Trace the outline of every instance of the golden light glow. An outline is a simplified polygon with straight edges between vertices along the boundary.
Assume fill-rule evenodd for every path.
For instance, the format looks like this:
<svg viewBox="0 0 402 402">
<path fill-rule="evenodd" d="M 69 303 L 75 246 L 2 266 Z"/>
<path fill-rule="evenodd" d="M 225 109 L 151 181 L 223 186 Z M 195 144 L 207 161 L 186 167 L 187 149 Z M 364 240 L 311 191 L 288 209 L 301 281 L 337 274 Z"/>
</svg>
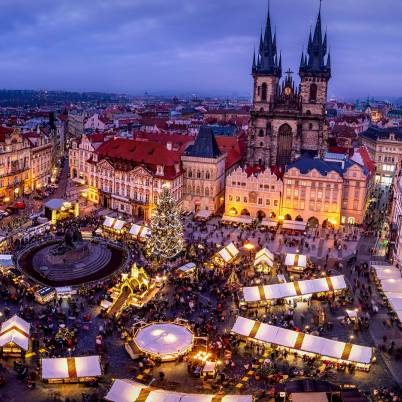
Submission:
<svg viewBox="0 0 402 402">
<path fill-rule="evenodd" d="M 229 211 L 229 214 L 232 215 L 236 215 L 236 210 L 233 208 L 232 207 Z"/>
<path fill-rule="evenodd" d="M 4 202 L 8 203 L 9 201 L 10 203 L 10 198 L 9 197 L 5 197 L 4 200 Z"/>
<path fill-rule="evenodd" d="M 250 242 L 248 242 L 244 244 L 244 248 L 249 251 L 251 251 L 256 247 Z"/>
<path fill-rule="evenodd" d="M 282 215 L 278 217 L 279 222 L 280 221 L 283 221 L 284 219 L 284 215 L 283 217 Z"/>
</svg>

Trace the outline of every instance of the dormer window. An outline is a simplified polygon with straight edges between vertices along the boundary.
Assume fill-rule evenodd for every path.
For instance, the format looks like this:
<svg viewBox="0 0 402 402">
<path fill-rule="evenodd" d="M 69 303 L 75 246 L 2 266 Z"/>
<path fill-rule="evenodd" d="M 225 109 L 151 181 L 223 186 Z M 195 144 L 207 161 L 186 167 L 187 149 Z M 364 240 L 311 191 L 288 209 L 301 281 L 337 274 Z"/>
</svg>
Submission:
<svg viewBox="0 0 402 402">
<path fill-rule="evenodd" d="M 157 170 L 156 174 L 159 175 L 163 175 L 164 173 L 164 167 L 160 165 L 157 165 Z"/>
<path fill-rule="evenodd" d="M 99 155 L 95 154 L 93 156 L 93 161 L 96 162 L 98 161 L 98 156 Z"/>
</svg>

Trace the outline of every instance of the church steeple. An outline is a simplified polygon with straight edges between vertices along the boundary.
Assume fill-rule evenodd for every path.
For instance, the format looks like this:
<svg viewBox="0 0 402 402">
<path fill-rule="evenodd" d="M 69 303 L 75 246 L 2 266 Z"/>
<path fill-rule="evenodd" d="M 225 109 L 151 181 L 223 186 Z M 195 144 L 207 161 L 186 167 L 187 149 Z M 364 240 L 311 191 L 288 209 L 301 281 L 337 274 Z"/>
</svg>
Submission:
<svg viewBox="0 0 402 402">
<path fill-rule="evenodd" d="M 331 73 L 330 64 L 325 59 L 327 52 L 327 35 L 326 31 L 323 39 L 322 31 L 321 10 L 321 0 L 320 2 L 320 6 L 314 31 L 313 38 L 310 30 L 308 42 L 307 51 L 308 58 L 306 63 L 300 63 L 300 73 L 313 73 L 324 74 L 330 77 Z"/>
<path fill-rule="evenodd" d="M 259 50 L 256 67 L 253 71 L 263 74 L 268 75 L 273 75 L 280 76 L 281 73 L 278 61 L 277 49 L 276 40 L 276 32 L 273 37 L 271 23 L 269 7 L 268 11 L 264 35 L 261 34 L 260 39 Z"/>
</svg>

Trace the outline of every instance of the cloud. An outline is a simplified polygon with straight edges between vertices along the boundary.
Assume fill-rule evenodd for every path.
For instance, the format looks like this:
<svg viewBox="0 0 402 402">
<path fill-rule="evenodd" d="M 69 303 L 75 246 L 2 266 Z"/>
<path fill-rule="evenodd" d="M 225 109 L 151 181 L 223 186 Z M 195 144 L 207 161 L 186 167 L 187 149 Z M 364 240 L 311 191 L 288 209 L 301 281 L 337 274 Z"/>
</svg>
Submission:
<svg viewBox="0 0 402 402">
<path fill-rule="evenodd" d="M 266 17 L 266 2 L 259 0 L 97 0 L 0 0 L 3 18 L 0 27 L 0 87 L 119 91 L 141 93 L 145 90 L 152 92 L 187 92 L 201 91 L 213 94 L 238 92 L 248 95 L 251 91 L 250 68 L 253 46 L 257 44 L 260 28 Z M 338 0 L 323 2 L 323 23 L 327 28 L 332 55 L 333 71 L 330 92 L 342 97 L 374 95 L 400 96 L 402 92 L 401 81 L 402 70 L 401 29 L 402 3 L 394 0 Z M 278 45 L 283 53 L 284 66 L 297 71 L 301 50 L 306 47 L 309 29 L 315 22 L 318 0 L 271 0 L 271 19 L 277 31 Z"/>
</svg>

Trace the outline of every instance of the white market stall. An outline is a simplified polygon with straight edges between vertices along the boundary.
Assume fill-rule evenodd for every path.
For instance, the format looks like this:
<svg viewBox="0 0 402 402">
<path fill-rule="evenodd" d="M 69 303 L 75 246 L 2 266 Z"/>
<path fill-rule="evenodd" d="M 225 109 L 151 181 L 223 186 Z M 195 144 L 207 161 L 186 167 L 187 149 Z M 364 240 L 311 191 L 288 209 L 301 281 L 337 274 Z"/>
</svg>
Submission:
<svg viewBox="0 0 402 402">
<path fill-rule="evenodd" d="M 354 363 L 358 369 L 369 370 L 372 359 L 372 348 L 364 346 L 352 344 L 320 337 L 275 326 L 263 323 L 239 316 L 238 316 L 231 332 L 252 341 L 260 342 L 264 344 L 271 344 L 303 354 L 320 355 L 326 360 L 330 360 L 339 363 Z"/>
<path fill-rule="evenodd" d="M 287 270 L 291 272 L 300 273 L 304 271 L 308 266 L 307 256 L 306 255 L 298 254 L 287 253 L 285 259 L 285 264 L 287 268 Z"/>
<path fill-rule="evenodd" d="M 267 272 L 267 274 L 272 267 L 273 267 L 275 258 L 273 253 L 269 250 L 267 248 L 263 248 L 258 252 L 256 253 L 254 261 L 254 268 L 255 266 L 257 272 Z"/>
<path fill-rule="evenodd" d="M 194 272 L 196 268 L 196 264 L 192 262 L 189 262 L 179 267 L 177 270 L 178 275 L 181 276 L 188 275 Z"/>
<path fill-rule="evenodd" d="M 5 356 L 20 357 L 24 355 L 29 349 L 30 329 L 30 324 L 15 314 L 14 316 L 2 323 L 0 331 L 0 355 L 1 357 Z"/>
<path fill-rule="evenodd" d="M 14 265 L 12 255 L 5 254 L 1 254 L 0 257 L 0 270 L 3 271 L 9 271 L 7 270 L 14 267 Z"/>
<path fill-rule="evenodd" d="M 148 402 L 252 402 L 253 398 L 252 395 L 236 395 L 214 394 L 187 394 L 149 387 L 146 385 L 142 384 L 126 379 L 116 379 L 105 397 L 106 400 L 113 402 L 131 402 L 135 401 Z"/>
<path fill-rule="evenodd" d="M 212 215 L 211 211 L 207 210 L 202 210 L 198 212 L 197 212 L 194 218 L 197 220 L 203 221 L 207 221 L 211 216 Z"/>
<path fill-rule="evenodd" d="M 399 269 L 391 265 L 372 265 L 371 267 L 374 274 L 377 280 L 396 279 L 400 279 L 401 277 L 401 273 Z"/>
<path fill-rule="evenodd" d="M 92 356 L 73 357 L 53 358 L 42 358 L 42 380 L 51 383 L 66 383 L 89 382 L 95 382 L 102 374 L 100 360 L 100 356 L 96 355 Z"/>
<path fill-rule="evenodd" d="M 284 220 L 282 226 L 282 230 L 286 231 L 295 232 L 304 232 L 306 229 L 307 223 L 302 221 L 300 221 Z"/>
<path fill-rule="evenodd" d="M 259 225 L 260 227 L 271 228 L 277 228 L 278 224 L 278 222 L 272 220 L 266 219 L 262 219 Z"/>
<path fill-rule="evenodd" d="M 267 285 L 248 287 L 244 287 L 242 290 L 244 303 L 250 303 L 266 301 L 270 301 L 275 299 L 301 297 L 311 296 L 313 294 L 322 293 L 337 292 L 347 288 L 347 286 L 343 275 L 328 277 L 316 279 Z"/>
<path fill-rule="evenodd" d="M 150 235 L 150 230 L 148 227 L 135 224 L 133 224 L 130 229 L 129 232 L 129 234 L 139 240 L 145 241 Z"/>
<path fill-rule="evenodd" d="M 215 254 L 215 261 L 221 264 L 221 265 L 228 264 L 229 264 L 235 261 L 240 252 L 233 243 L 231 243 L 226 246 L 225 246 Z"/>
<path fill-rule="evenodd" d="M 249 216 L 245 215 L 237 216 L 227 215 L 223 215 L 222 220 L 221 218 L 221 223 L 230 223 L 247 225 L 251 225 L 253 221 L 253 219 Z"/>
<path fill-rule="evenodd" d="M 170 361 L 174 360 L 190 351 L 194 344 L 194 336 L 190 328 L 184 325 L 173 323 L 153 323 L 151 324 L 147 324 L 139 328 L 134 335 L 133 340 L 138 349 L 152 357 L 161 359 L 163 361 Z"/>
<path fill-rule="evenodd" d="M 103 225 L 103 227 L 106 229 L 116 233 L 119 234 L 123 231 L 124 225 L 125 227 L 126 222 L 122 220 L 110 217 L 111 216 L 106 216 Z"/>
</svg>

